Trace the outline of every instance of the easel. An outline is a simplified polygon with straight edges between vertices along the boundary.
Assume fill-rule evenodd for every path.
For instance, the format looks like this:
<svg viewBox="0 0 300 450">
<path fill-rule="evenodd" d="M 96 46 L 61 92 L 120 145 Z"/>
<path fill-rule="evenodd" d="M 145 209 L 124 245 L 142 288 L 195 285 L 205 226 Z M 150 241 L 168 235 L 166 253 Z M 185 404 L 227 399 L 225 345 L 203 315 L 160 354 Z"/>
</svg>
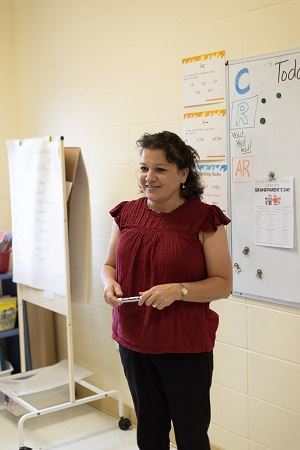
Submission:
<svg viewBox="0 0 300 450">
<path fill-rule="evenodd" d="M 23 428 L 26 421 L 32 418 L 48 414 L 108 397 L 112 397 L 118 400 L 120 421 L 119 419 L 119 426 L 122 430 L 126 430 L 131 426 L 130 420 L 124 417 L 124 407 L 120 391 L 116 390 L 104 391 L 89 383 L 82 379 L 77 379 L 76 382 L 83 387 L 91 391 L 92 395 L 82 398 L 76 400 L 75 395 L 74 359 L 73 352 L 72 316 L 71 309 L 71 288 L 68 227 L 66 186 L 66 177 L 65 156 L 63 142 L 63 138 L 44 138 L 52 143 L 56 141 L 59 154 L 59 171 L 61 178 L 60 182 L 63 201 L 63 210 L 61 227 L 63 227 L 65 266 L 65 291 L 64 295 L 54 293 L 50 294 L 41 288 L 37 289 L 22 283 L 18 283 L 17 289 L 18 299 L 18 303 L 21 368 L 21 374 L 12 375 L 2 380 L 3 384 L 0 383 L 0 391 L 2 392 L 21 406 L 28 412 L 21 417 L 18 423 L 18 446 L 19 450 L 33 450 L 24 445 L 24 432 Z M 11 390 L 4 386 L 5 381 L 23 379 L 24 375 L 28 376 L 36 374 L 39 369 L 26 372 L 25 353 L 24 330 L 23 302 L 28 302 L 60 314 L 64 316 L 66 321 L 67 333 L 68 371 L 69 397 L 69 401 L 64 403 L 40 409 L 37 408 L 17 395 Z M 45 150 L 45 141 L 42 142 Z M 74 170 L 72 175 L 76 175 Z"/>
</svg>

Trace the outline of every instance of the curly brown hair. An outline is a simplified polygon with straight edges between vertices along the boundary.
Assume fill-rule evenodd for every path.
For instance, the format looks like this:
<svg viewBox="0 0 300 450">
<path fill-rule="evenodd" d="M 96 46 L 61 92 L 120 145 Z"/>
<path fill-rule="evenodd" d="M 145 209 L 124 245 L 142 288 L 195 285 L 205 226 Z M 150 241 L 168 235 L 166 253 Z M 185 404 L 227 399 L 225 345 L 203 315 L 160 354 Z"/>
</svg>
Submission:
<svg viewBox="0 0 300 450">
<path fill-rule="evenodd" d="M 144 149 L 155 150 L 164 150 L 168 161 L 176 164 L 179 170 L 188 168 L 189 172 L 186 180 L 184 190 L 181 186 L 181 194 L 184 199 L 197 198 L 202 199 L 204 188 L 201 181 L 201 177 L 199 171 L 197 171 L 196 163 L 199 158 L 197 151 L 190 146 L 186 145 L 184 141 L 176 134 L 168 131 L 163 131 L 153 134 L 145 133 L 141 138 L 136 141 L 137 147 L 138 145 L 140 156 Z"/>
</svg>

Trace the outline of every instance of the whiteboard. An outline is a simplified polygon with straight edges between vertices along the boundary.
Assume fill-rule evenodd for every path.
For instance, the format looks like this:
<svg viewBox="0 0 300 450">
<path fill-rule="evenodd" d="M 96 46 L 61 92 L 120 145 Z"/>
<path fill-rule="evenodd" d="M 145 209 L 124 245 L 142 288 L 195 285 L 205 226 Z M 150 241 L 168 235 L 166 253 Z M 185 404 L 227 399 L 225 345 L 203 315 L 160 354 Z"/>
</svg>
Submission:
<svg viewBox="0 0 300 450">
<path fill-rule="evenodd" d="M 65 200 L 62 171 L 62 148 L 60 138 L 46 138 L 41 138 L 7 141 L 8 151 L 11 199 L 13 240 L 13 276 L 14 282 L 34 288 L 43 290 L 46 297 L 52 300 L 55 294 L 66 297 L 67 291 L 65 224 Z"/>
<path fill-rule="evenodd" d="M 299 282 L 300 274 L 300 259 L 298 241 L 299 230 L 300 174 L 299 170 L 300 146 L 300 50 L 292 50 L 284 52 L 228 62 L 229 142 L 231 162 L 232 250 L 233 265 L 239 265 L 234 272 L 233 291 L 235 295 L 300 306 Z M 276 179 L 294 176 L 294 236 L 292 248 L 284 248 L 255 245 L 254 200 L 255 179 L 260 178 L 265 179 L 266 183 L 271 182 L 268 175 L 273 171 Z M 246 246 L 249 250 L 248 254 L 242 253 Z M 257 275 L 257 270 L 261 270 L 261 279 Z"/>
</svg>

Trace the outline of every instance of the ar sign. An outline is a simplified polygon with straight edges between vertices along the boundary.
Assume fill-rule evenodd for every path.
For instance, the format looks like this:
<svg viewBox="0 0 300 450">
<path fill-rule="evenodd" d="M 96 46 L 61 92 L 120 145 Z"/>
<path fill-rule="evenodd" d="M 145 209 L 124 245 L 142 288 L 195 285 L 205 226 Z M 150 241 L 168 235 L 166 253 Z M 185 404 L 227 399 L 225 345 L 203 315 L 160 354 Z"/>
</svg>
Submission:
<svg viewBox="0 0 300 450">
<path fill-rule="evenodd" d="M 232 102 L 231 107 L 231 116 L 230 127 L 231 129 L 254 128 L 255 126 L 256 111 L 257 105 L 258 95 L 245 99 Z"/>
<path fill-rule="evenodd" d="M 253 176 L 253 157 L 233 157 L 232 160 L 232 182 L 234 183 L 249 182 L 252 180 Z"/>
</svg>

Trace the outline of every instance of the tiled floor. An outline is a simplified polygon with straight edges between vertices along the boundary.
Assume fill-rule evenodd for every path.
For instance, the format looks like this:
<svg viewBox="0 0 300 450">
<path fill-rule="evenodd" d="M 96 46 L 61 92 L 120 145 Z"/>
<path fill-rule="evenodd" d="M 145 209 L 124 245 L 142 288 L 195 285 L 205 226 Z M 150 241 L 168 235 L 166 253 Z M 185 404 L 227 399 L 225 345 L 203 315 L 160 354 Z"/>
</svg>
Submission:
<svg viewBox="0 0 300 450">
<path fill-rule="evenodd" d="M 83 405 L 70 409 L 31 419 L 26 422 L 24 427 L 25 445 L 31 447 L 35 450 L 127 450 L 138 450 L 136 443 L 136 429 L 125 431 L 120 430 L 116 419 L 104 414 L 98 410 L 88 405 Z M 17 430 L 18 418 L 6 410 L 0 411 L 0 450 L 18 450 L 17 435 Z"/>
</svg>

